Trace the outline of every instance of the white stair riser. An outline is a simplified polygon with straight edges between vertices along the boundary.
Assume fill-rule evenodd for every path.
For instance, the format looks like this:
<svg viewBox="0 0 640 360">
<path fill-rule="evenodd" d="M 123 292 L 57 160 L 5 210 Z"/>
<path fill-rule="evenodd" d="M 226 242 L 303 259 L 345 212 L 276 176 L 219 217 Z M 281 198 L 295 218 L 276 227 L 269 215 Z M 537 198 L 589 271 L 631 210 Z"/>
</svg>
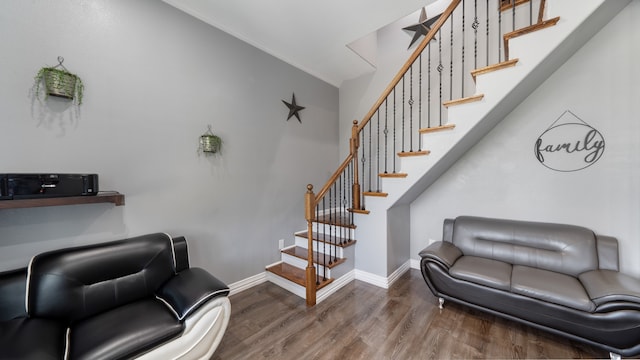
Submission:
<svg viewBox="0 0 640 360">
<path fill-rule="evenodd" d="M 344 248 L 320 242 L 314 241 L 313 246 L 313 250 L 325 254 L 333 254 L 335 253 L 338 258 L 344 258 L 345 256 Z M 308 240 L 309 239 L 297 236 L 295 238 L 295 245 L 307 249 L 308 247 Z"/>
<path fill-rule="evenodd" d="M 313 232 L 323 234 L 327 234 L 327 237 L 331 236 L 335 236 L 348 239 L 348 238 L 355 239 L 355 229 L 332 225 L 318 224 L 314 223 L 313 228 Z"/>
<path fill-rule="evenodd" d="M 290 265 L 297 267 L 301 269 L 306 269 L 307 265 L 307 260 L 296 257 L 288 254 L 282 253 L 281 257 L 282 261 Z M 323 273 L 325 267 L 321 265 L 314 263 L 316 270 L 316 274 L 321 275 L 328 277 L 331 277 L 331 269 L 327 268 L 326 270 L 326 274 Z"/>
</svg>

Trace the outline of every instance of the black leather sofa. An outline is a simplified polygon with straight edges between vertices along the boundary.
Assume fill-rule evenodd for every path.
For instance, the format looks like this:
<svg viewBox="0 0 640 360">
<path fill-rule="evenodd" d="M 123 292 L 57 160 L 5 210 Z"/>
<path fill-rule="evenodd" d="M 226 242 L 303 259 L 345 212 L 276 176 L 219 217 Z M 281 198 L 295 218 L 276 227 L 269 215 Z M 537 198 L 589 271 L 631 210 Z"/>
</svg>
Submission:
<svg viewBox="0 0 640 360">
<path fill-rule="evenodd" d="M 596 346 L 609 351 L 612 358 L 640 355 L 640 281 L 618 271 L 618 244 L 615 238 L 595 234 L 587 228 L 569 225 L 461 216 L 444 221 L 443 241 L 433 243 L 420 252 L 422 274 L 432 293 L 439 298 L 441 307 L 445 299 L 449 300 Z"/>
<path fill-rule="evenodd" d="M 35 256 L 26 268 L 0 273 L 0 358 L 5 359 L 158 359 L 209 359 L 226 330 L 230 314 L 229 290 L 226 285 L 203 269 L 190 267 L 185 237 L 171 238 L 168 234 L 157 233 L 101 244 L 52 251 Z"/>
</svg>

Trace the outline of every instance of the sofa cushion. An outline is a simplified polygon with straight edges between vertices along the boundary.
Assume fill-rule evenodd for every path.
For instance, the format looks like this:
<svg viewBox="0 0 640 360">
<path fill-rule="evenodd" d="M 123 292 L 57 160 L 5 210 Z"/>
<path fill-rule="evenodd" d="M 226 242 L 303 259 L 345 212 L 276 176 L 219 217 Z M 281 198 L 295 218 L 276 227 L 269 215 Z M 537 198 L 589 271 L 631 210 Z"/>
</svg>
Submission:
<svg viewBox="0 0 640 360">
<path fill-rule="evenodd" d="M 511 281 L 512 265 L 507 263 L 495 260 L 471 256 L 462 256 L 455 262 L 449 271 L 452 276 L 459 279 L 464 280 L 498 289 L 509 291 L 511 286 Z"/>
<path fill-rule="evenodd" d="M 640 281 L 628 275 L 610 270 L 595 270 L 581 274 L 579 278 L 591 299 L 595 304 L 599 306 L 608 302 L 623 301 L 640 304 Z"/>
<path fill-rule="evenodd" d="M 29 267 L 27 291 L 27 303 L 30 316 L 45 317 L 63 319 L 69 322 L 79 320 L 136 300 L 154 296 L 155 291 L 174 274 L 173 252 L 170 237 L 166 234 L 159 233 L 141 236 L 125 240 L 74 248 L 63 249 L 34 256 Z"/>
<path fill-rule="evenodd" d="M 50 359 L 55 360 L 64 359 L 66 340 L 66 326 L 62 323 L 53 320 L 45 319 L 20 317 L 8 321 L 0 322 L 0 358 L 5 359 L 44 360 Z"/>
<path fill-rule="evenodd" d="M 466 216 L 456 217 L 453 227 L 452 242 L 466 255 L 476 256 L 495 259 L 517 265 L 524 265 L 571 275 L 576 277 L 581 273 L 598 268 L 598 259 L 595 235 L 591 230 L 582 227 L 570 225 L 485 218 Z"/>
<path fill-rule="evenodd" d="M 83 320 L 72 326 L 70 333 L 70 359 L 115 359 L 130 358 L 145 352 L 152 348 L 180 335 L 183 329 L 183 325 L 161 301 L 153 298 L 131 303 Z"/>
<path fill-rule="evenodd" d="M 578 279 L 574 277 L 556 272 L 519 265 L 513 266 L 511 282 L 511 291 L 514 293 L 584 311 L 591 312 L 595 309 L 595 305 L 590 299 L 584 288 Z"/>
</svg>

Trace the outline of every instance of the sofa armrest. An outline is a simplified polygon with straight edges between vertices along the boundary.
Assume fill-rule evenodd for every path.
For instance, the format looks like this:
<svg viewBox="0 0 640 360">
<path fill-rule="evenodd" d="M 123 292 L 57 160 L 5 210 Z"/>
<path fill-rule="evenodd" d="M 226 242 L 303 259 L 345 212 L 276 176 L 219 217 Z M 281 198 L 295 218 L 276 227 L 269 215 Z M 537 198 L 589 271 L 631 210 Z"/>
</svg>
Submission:
<svg viewBox="0 0 640 360">
<path fill-rule="evenodd" d="M 219 296 L 227 296 L 230 290 L 224 283 L 203 269 L 199 268 L 190 268 L 180 272 L 160 288 L 156 295 L 156 297 L 166 303 L 173 311 L 178 319 L 182 320 L 209 300 Z"/>
<path fill-rule="evenodd" d="M 640 280 L 634 278 L 628 275 L 612 270 L 592 270 L 579 275 L 579 279 L 590 297 L 594 304 L 599 307 L 604 304 L 616 302 L 625 302 L 629 303 L 640 304 Z"/>
<path fill-rule="evenodd" d="M 455 262 L 457 259 L 463 255 L 461 251 L 454 245 L 452 243 L 443 241 L 433 243 L 426 248 L 422 250 L 419 254 L 423 260 L 433 261 L 443 266 L 448 270 Z"/>
<path fill-rule="evenodd" d="M 619 271 L 618 242 L 616 238 L 609 236 L 600 235 L 596 235 L 599 269 L 606 270 L 612 270 Z"/>
</svg>

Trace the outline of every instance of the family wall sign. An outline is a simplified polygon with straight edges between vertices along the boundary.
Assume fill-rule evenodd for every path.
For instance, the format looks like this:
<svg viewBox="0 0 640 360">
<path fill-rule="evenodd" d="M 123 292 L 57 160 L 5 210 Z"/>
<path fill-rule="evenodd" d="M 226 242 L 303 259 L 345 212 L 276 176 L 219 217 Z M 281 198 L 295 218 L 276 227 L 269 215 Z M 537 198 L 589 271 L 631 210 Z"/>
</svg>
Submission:
<svg viewBox="0 0 640 360">
<path fill-rule="evenodd" d="M 584 169 L 596 163 L 601 157 L 605 149 L 605 142 L 601 133 L 574 114 L 571 111 L 567 110 L 542 133 L 535 142 L 534 149 L 535 155 L 538 161 L 543 165 L 552 170 L 564 172 L 570 172 Z"/>
</svg>

